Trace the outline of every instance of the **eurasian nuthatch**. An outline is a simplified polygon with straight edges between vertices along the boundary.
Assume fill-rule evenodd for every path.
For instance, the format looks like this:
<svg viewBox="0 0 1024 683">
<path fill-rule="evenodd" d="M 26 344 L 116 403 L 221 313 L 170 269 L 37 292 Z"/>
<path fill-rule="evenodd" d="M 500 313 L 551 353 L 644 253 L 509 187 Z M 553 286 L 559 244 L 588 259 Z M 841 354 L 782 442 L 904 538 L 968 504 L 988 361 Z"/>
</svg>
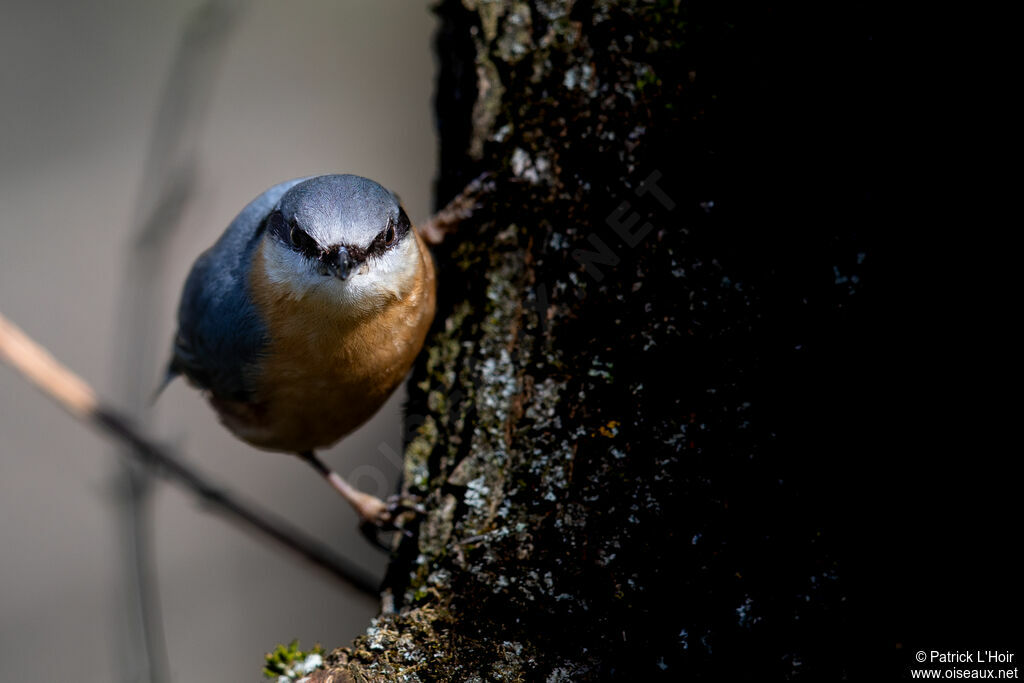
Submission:
<svg viewBox="0 0 1024 683">
<path fill-rule="evenodd" d="M 168 381 L 180 373 L 204 391 L 226 427 L 242 440 L 262 449 L 295 453 L 315 467 L 355 508 L 363 520 L 380 524 L 388 515 L 384 502 L 354 489 L 316 457 L 313 450 L 333 444 L 371 417 L 406 375 L 423 344 L 435 311 L 435 278 L 432 257 L 395 195 L 371 180 L 351 175 L 327 175 L 284 182 L 264 192 L 241 211 L 217 242 L 197 259 L 185 284 L 178 313 L 178 329 L 168 370 Z"/>
</svg>

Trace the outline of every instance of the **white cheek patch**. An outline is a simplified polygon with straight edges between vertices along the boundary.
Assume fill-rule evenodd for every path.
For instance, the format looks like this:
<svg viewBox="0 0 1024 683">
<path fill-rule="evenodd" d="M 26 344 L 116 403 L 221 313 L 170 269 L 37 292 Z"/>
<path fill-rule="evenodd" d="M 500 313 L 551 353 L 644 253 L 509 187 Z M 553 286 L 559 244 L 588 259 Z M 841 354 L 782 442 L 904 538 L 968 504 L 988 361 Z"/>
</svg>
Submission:
<svg viewBox="0 0 1024 683">
<path fill-rule="evenodd" d="M 420 258 L 414 235 L 409 235 L 399 246 L 376 258 L 371 257 L 347 281 L 338 283 L 342 287 L 330 289 L 343 303 L 368 308 L 374 308 L 385 305 L 406 295 L 414 282 Z"/>
<path fill-rule="evenodd" d="M 378 308 L 405 296 L 414 282 L 420 258 L 414 235 L 408 235 L 401 245 L 376 258 L 371 257 L 344 282 L 334 277 L 321 275 L 310 261 L 298 253 L 273 241 L 266 242 L 263 249 L 266 274 L 269 281 L 284 290 L 289 298 L 301 299 L 309 295 L 328 296 L 338 304 L 368 310 Z"/>
<path fill-rule="evenodd" d="M 272 284 L 277 285 L 286 292 L 289 298 L 300 299 L 306 296 L 309 291 L 319 286 L 323 278 L 314 268 L 307 258 L 296 252 L 271 241 L 267 241 L 263 248 L 264 261 L 267 278 Z"/>
</svg>

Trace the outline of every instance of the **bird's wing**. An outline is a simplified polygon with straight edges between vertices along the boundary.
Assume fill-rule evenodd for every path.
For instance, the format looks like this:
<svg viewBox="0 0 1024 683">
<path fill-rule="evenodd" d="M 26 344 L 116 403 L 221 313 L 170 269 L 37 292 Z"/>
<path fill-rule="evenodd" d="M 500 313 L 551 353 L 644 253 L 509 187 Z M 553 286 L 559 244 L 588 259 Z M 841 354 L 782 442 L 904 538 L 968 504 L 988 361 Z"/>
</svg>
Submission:
<svg viewBox="0 0 1024 683">
<path fill-rule="evenodd" d="M 266 217 L 287 190 L 304 179 L 300 178 L 276 185 L 255 199 L 240 212 L 217 242 L 197 259 L 186 281 L 178 311 L 178 328 L 168 369 L 168 381 L 179 373 L 222 400 L 245 401 L 250 400 L 252 388 L 251 373 L 266 343 L 267 336 L 264 322 L 250 297 L 248 277 L 253 256 L 263 232 Z"/>
</svg>

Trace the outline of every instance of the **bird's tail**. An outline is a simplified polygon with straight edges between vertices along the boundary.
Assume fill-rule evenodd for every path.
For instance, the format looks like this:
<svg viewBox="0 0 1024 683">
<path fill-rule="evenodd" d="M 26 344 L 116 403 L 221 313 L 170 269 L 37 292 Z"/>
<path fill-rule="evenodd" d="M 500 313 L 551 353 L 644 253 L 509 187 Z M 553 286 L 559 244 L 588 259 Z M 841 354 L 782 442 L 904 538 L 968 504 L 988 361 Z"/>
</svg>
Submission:
<svg viewBox="0 0 1024 683">
<path fill-rule="evenodd" d="M 165 375 L 161 382 L 150 397 L 149 404 L 151 407 L 154 405 L 168 385 L 177 377 L 181 374 L 172 360 L 168 365 Z"/>
</svg>

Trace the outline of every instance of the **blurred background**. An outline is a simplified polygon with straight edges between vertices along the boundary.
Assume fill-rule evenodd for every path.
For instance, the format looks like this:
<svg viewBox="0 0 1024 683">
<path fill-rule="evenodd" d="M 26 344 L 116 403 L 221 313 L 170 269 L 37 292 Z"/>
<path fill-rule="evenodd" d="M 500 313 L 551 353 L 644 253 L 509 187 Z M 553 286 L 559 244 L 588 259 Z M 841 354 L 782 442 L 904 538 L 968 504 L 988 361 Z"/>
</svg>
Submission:
<svg viewBox="0 0 1024 683">
<path fill-rule="evenodd" d="M 190 265 L 249 200 L 282 179 L 328 172 L 351 172 L 371 177 L 399 194 L 414 221 L 428 216 L 437 157 L 432 108 L 435 21 L 426 2 L 312 0 L 225 5 L 218 13 L 199 0 L 147 3 L 113 0 L 58 3 L 0 0 L 0 310 L 94 386 L 102 397 L 146 420 L 152 432 L 178 448 L 189 461 L 245 498 L 273 510 L 379 577 L 388 558 L 357 535 L 355 513 L 308 468 L 289 456 L 253 450 L 224 431 L 200 395 L 181 381 L 172 384 L 152 410 L 139 409 L 138 391 L 158 385 L 173 334 L 177 299 Z M 147 681 L 147 662 L 126 561 L 123 472 L 113 444 L 71 419 L 6 366 L 0 364 L 0 681 Z M 152 545 L 169 679 L 175 681 L 259 681 L 263 653 L 298 637 L 304 646 L 342 644 L 363 631 L 377 610 L 376 602 L 206 511 L 178 489 L 157 481 L 150 494 L 151 520 L 145 535 Z M 395 396 L 377 418 L 323 456 L 365 491 L 386 496 L 400 473 L 391 454 L 401 452 L 401 396 Z M 158 213 L 174 231 L 149 262 L 132 246 L 146 218 Z M 124 311 L 127 291 L 152 287 L 154 301 L 143 304 L 144 333 L 140 334 Z M 161 214 L 152 208 L 169 197 L 171 206 Z"/>
</svg>

